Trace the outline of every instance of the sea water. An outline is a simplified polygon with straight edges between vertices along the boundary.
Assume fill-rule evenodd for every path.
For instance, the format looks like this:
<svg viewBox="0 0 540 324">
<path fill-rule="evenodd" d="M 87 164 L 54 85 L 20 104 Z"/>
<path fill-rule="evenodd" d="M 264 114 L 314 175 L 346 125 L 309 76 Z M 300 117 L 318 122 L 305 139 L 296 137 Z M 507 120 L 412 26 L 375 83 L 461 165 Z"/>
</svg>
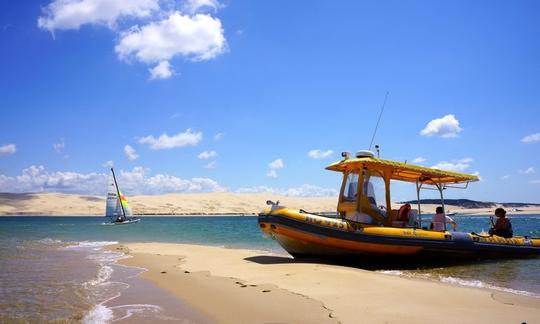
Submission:
<svg viewBox="0 0 540 324">
<path fill-rule="evenodd" d="M 281 254 L 287 254 L 275 241 L 263 235 L 257 225 L 257 218 L 252 216 L 232 217 L 143 217 L 140 223 L 127 225 L 107 225 L 107 219 L 102 217 L 37 217 L 17 216 L 0 218 L 0 322 L 23 321 L 79 321 L 91 323 L 105 323 L 134 315 L 170 319 L 163 311 L 161 302 L 147 303 L 141 295 L 139 300 L 132 296 L 128 299 L 131 303 L 124 305 L 120 302 L 129 292 L 128 287 L 134 283 L 129 280 L 145 269 L 123 267 L 116 264 L 117 259 L 126 257 L 123 253 L 107 251 L 106 246 L 116 243 L 139 242 L 161 242 L 198 244 L 220 246 L 228 248 L 246 248 Z M 384 273 L 409 277 L 418 277 L 453 284 L 504 290 L 515 293 L 540 297 L 540 258 L 530 258 L 498 261 L 480 262 L 440 267 L 420 267 L 416 269 L 400 269 L 399 265 L 390 269 L 376 269 Z M 512 218 L 515 235 L 540 236 L 540 215 L 520 215 Z M 459 230 L 480 232 L 490 227 L 488 216 L 457 216 Z"/>
</svg>

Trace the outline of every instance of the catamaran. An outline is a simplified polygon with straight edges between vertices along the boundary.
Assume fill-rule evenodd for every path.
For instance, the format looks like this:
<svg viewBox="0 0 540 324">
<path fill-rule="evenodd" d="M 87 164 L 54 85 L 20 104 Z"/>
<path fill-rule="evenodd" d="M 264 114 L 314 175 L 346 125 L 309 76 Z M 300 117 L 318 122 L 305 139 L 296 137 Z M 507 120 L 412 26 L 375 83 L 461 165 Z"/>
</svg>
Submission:
<svg viewBox="0 0 540 324">
<path fill-rule="evenodd" d="M 124 195 L 120 191 L 118 186 L 113 168 L 111 168 L 109 176 L 106 206 L 106 217 L 111 218 L 111 224 L 119 225 L 124 224 L 130 224 L 139 222 L 140 218 L 136 217 L 132 217 L 132 210 L 129 206 L 127 200 Z"/>
<path fill-rule="evenodd" d="M 540 255 L 540 238 L 521 236 L 506 238 L 494 235 L 451 231 L 444 226 L 443 230 L 431 230 L 423 218 L 420 202 L 420 193 L 422 189 L 431 189 L 440 192 L 441 204 L 444 210 L 444 190 L 451 188 L 467 188 L 468 184 L 479 180 L 478 176 L 425 167 L 378 158 L 371 151 L 359 151 L 353 158 L 349 152 L 342 153 L 343 159 L 330 165 L 325 169 L 343 173 L 343 179 L 337 205 L 337 213 L 332 216 L 317 214 L 285 207 L 271 201 L 267 201 L 269 207 L 258 215 L 258 222 L 262 231 L 273 238 L 288 252 L 294 257 L 314 256 L 319 257 L 354 256 L 409 256 L 448 257 L 452 258 L 463 257 L 511 257 L 529 255 Z M 396 182 L 415 184 L 418 204 L 416 209 L 412 209 L 410 205 L 398 210 L 391 208 L 391 187 Z M 376 198 L 373 181 L 378 180 L 382 195 Z M 381 204 L 377 204 L 377 198 L 381 198 Z"/>
</svg>

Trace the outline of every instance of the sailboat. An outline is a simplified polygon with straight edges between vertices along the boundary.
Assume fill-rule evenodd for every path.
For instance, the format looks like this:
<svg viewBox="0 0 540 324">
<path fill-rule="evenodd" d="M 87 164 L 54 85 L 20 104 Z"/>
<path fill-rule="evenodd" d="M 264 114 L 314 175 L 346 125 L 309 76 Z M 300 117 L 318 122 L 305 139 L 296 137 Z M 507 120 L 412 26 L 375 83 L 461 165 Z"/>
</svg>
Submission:
<svg viewBox="0 0 540 324">
<path fill-rule="evenodd" d="M 129 206 L 127 200 L 124 195 L 120 191 L 118 186 L 113 168 L 111 168 L 108 181 L 108 185 L 106 207 L 106 217 L 111 217 L 111 224 L 117 225 L 126 224 L 130 224 L 139 222 L 140 218 L 136 217 L 132 217 L 132 210 Z"/>
</svg>

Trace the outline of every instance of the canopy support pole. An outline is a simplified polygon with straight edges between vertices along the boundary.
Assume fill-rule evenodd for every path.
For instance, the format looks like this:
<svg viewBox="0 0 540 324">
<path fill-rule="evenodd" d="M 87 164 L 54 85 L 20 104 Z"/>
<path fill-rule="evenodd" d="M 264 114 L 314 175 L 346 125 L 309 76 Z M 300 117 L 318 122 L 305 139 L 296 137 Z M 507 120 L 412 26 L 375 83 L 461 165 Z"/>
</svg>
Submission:
<svg viewBox="0 0 540 324">
<path fill-rule="evenodd" d="M 436 186 L 440 193 L 441 203 L 444 215 L 445 215 L 445 218 L 443 219 L 444 229 L 445 233 L 447 231 L 446 220 L 446 214 L 445 207 L 444 196 L 443 192 L 444 188 L 442 183 L 436 183 Z"/>
<path fill-rule="evenodd" d="M 420 230 L 422 227 L 422 215 L 421 208 L 420 197 L 421 183 L 420 185 L 417 179 L 416 183 L 417 201 L 418 207 L 418 211 L 419 221 L 418 219 L 419 225 L 418 223 Z"/>
</svg>

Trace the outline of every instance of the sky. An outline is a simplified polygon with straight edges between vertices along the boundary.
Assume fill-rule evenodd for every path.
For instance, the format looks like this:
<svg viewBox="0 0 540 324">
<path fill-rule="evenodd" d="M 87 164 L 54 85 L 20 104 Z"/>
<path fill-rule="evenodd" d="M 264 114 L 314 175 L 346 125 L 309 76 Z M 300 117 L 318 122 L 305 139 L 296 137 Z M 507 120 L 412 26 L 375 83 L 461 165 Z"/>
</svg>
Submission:
<svg viewBox="0 0 540 324">
<path fill-rule="evenodd" d="M 270 192 L 296 196 L 336 195 L 342 176 L 323 169 L 340 158 L 342 151 L 354 152 L 368 148 L 386 93 L 388 98 L 374 142 L 380 145 L 383 158 L 480 175 L 481 181 L 470 185 L 468 190 L 448 190 L 447 197 L 506 202 L 540 202 L 540 1 L 361 1 L 119 0 L 32 0 L 0 2 L 0 192 L 35 192 L 48 191 L 103 195 L 109 166 L 114 166 L 125 194 L 158 194 L 166 192 Z M 413 186 L 396 186 L 391 199 L 398 201 L 416 197 Z"/>
</svg>

